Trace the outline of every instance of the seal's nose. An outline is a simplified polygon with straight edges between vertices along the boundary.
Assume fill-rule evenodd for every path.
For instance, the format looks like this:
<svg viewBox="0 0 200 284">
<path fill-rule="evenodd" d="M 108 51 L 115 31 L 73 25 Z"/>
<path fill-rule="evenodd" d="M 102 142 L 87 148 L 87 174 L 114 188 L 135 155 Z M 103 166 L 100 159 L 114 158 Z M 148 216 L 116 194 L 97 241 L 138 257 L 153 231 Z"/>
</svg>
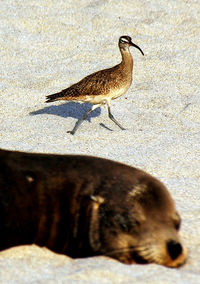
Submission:
<svg viewBox="0 0 200 284">
<path fill-rule="evenodd" d="M 172 260 L 174 260 L 181 254 L 183 249 L 182 250 L 182 245 L 180 243 L 173 240 L 171 240 L 167 242 L 167 249 L 170 256 Z"/>
</svg>

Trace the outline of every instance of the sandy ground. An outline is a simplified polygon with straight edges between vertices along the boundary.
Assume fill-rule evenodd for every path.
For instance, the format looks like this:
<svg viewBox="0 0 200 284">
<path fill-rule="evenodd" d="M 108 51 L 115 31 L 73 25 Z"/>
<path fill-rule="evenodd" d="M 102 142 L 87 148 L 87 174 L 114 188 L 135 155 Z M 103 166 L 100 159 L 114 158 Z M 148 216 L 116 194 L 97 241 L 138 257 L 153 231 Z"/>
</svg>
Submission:
<svg viewBox="0 0 200 284">
<path fill-rule="evenodd" d="M 200 11 L 198 0 L 156 0 L 148 1 L 141 0 L 61 1 L 49 0 L 21 1 L 8 0 L 1 1 L 0 14 L 0 55 L 1 59 L 0 70 L 0 147 L 7 149 L 51 153 L 77 153 L 94 155 L 120 161 L 147 171 L 160 179 L 166 184 L 175 200 L 183 221 L 181 230 L 181 234 L 189 253 L 188 263 L 180 269 L 170 269 L 156 265 L 135 265 L 127 266 L 104 257 L 71 261 L 68 257 L 57 255 L 34 246 L 11 249 L 0 254 L 0 283 L 196 283 L 200 283 L 200 193 L 199 189 L 200 179 L 200 136 L 199 59 L 200 29 L 199 25 Z M 134 59 L 133 84 L 125 95 L 111 103 L 111 107 L 113 114 L 127 130 L 122 131 L 108 118 L 106 108 L 97 109 L 82 125 L 74 137 L 67 133 L 90 106 L 86 104 L 58 102 L 50 104 L 45 104 L 45 96 L 67 87 L 92 72 L 115 65 L 121 60 L 117 44 L 119 36 L 127 33 L 145 52 L 144 58 L 136 48 L 131 51 Z"/>
</svg>

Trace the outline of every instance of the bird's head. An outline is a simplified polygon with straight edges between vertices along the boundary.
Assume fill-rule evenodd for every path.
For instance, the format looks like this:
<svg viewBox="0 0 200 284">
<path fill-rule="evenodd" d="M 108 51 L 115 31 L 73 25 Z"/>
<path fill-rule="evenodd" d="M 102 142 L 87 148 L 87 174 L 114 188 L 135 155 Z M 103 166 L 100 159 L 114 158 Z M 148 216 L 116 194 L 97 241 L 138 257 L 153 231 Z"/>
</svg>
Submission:
<svg viewBox="0 0 200 284">
<path fill-rule="evenodd" d="M 131 46 L 135 47 L 135 48 L 139 49 L 143 56 L 144 54 L 140 47 L 133 43 L 131 37 L 129 36 L 121 36 L 119 39 L 119 48 L 125 50 L 126 50 Z"/>
</svg>

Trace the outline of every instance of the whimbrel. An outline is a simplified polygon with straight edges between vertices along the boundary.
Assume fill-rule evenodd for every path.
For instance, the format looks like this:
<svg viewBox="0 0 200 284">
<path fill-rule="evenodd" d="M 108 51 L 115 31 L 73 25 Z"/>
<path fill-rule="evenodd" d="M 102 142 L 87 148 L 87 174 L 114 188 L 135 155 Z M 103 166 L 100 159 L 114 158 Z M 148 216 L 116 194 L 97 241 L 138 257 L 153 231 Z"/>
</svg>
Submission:
<svg viewBox="0 0 200 284">
<path fill-rule="evenodd" d="M 123 130 L 125 129 L 114 117 L 111 112 L 110 105 L 111 100 L 117 98 L 125 93 L 131 85 L 132 79 L 133 60 L 130 52 L 129 47 L 132 46 L 140 50 L 143 56 L 144 54 L 140 47 L 133 43 L 130 36 L 121 36 L 118 43 L 119 47 L 122 57 L 122 62 L 113 67 L 95 72 L 87 76 L 80 81 L 63 90 L 60 92 L 47 96 L 46 103 L 53 102 L 59 100 L 76 101 L 80 101 L 93 104 L 92 108 L 84 114 L 82 118 L 77 122 L 72 130 L 67 133 L 75 134 L 78 128 L 88 115 L 96 109 L 104 104 L 106 104 L 108 108 L 108 116 L 117 126 Z"/>
</svg>

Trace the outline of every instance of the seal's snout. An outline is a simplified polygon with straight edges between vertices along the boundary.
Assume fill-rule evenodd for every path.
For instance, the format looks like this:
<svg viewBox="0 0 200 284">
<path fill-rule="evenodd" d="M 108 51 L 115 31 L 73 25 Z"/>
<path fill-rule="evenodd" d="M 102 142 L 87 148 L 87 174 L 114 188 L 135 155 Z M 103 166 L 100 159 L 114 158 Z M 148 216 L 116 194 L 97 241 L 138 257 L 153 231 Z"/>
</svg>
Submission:
<svg viewBox="0 0 200 284">
<path fill-rule="evenodd" d="M 180 243 L 173 240 L 171 240 L 167 242 L 167 250 L 172 260 L 174 260 L 178 258 L 182 253 L 183 249 L 182 250 L 182 245 Z"/>
</svg>

